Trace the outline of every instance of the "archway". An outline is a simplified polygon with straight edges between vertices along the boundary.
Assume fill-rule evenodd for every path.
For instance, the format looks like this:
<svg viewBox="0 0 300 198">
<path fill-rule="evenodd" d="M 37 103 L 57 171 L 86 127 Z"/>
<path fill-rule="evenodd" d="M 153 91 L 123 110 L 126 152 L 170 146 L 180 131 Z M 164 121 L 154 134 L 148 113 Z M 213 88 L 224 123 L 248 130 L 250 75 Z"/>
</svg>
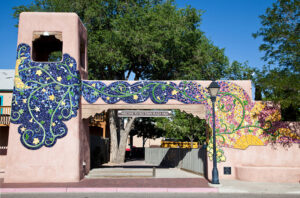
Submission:
<svg viewBox="0 0 300 198">
<path fill-rule="evenodd" d="M 129 142 L 129 136 L 127 139 L 126 143 L 134 145 L 132 152 L 126 151 L 126 154 L 133 154 L 125 160 L 125 163 L 106 163 L 101 159 L 107 159 L 110 153 L 102 153 L 110 148 L 104 147 L 109 145 L 103 143 L 104 139 L 97 137 L 93 134 L 90 134 L 91 162 L 91 172 L 85 177 L 94 179 L 99 178 L 108 177 L 112 178 L 117 177 L 146 177 L 167 178 L 171 177 L 178 178 L 186 178 L 201 177 L 188 172 L 198 173 L 203 176 L 206 175 L 207 168 L 206 155 L 206 149 L 199 145 L 198 136 L 203 136 L 203 141 L 205 141 L 206 133 L 206 125 L 204 120 L 204 125 L 196 131 L 194 129 L 197 124 L 193 123 L 194 126 L 193 133 L 202 131 L 196 135 L 186 131 L 179 136 L 175 136 L 179 131 L 168 133 L 164 133 L 162 128 L 155 126 L 155 123 L 151 124 L 152 127 L 147 126 L 150 124 L 138 123 L 139 119 L 145 118 L 149 119 L 149 115 L 155 115 L 151 122 L 156 122 L 160 120 L 157 116 L 165 115 L 169 111 L 169 119 L 164 118 L 164 123 L 172 125 L 174 129 L 182 127 L 185 120 L 191 118 L 191 114 L 187 114 L 176 109 L 172 114 L 172 110 L 164 111 L 155 109 L 145 110 L 135 110 L 134 111 L 130 110 L 119 110 L 118 118 L 117 119 L 122 123 L 121 119 L 129 117 L 134 113 L 137 122 L 135 122 L 133 129 L 137 127 L 147 133 L 144 134 L 154 133 L 155 128 L 161 136 L 156 136 L 156 143 L 152 142 L 151 145 L 136 144 L 138 139 L 135 138 L 133 142 Z M 98 147 L 103 149 L 95 150 L 95 146 L 91 146 L 94 144 L 96 139 L 98 142 Z M 194 118 L 191 121 L 203 124 L 199 118 Z M 100 160 L 97 161 L 98 165 L 94 166 L 96 154 Z M 177 138 L 177 140 L 163 139 L 159 137 Z M 116 131 L 119 136 L 124 135 L 119 132 L 121 131 Z M 190 127 L 190 123 L 185 125 L 185 127 Z M 167 174 L 172 170 L 173 174 Z M 153 173 L 154 167 L 156 174 Z M 98 134 L 100 135 L 100 130 L 98 130 Z M 110 133 L 108 129 L 107 134 Z M 121 140 L 120 136 L 118 139 Z M 193 143 L 191 147 L 191 142 Z M 100 164 L 102 162 L 105 164 Z M 182 171 L 184 170 L 189 172 Z"/>
</svg>

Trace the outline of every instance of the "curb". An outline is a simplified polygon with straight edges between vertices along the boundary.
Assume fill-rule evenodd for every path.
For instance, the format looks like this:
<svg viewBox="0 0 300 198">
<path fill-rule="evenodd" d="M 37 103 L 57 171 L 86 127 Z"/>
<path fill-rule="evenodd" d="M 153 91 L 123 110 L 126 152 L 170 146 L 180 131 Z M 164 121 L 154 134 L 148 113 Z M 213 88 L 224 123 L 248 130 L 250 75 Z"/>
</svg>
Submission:
<svg viewBox="0 0 300 198">
<path fill-rule="evenodd" d="M 217 193 L 220 191 L 216 188 L 71 188 L 73 187 L 68 188 L 62 187 L 64 188 L 2 188 L 0 189 L 0 193 L 84 193 L 103 192 L 107 192 L 105 193 L 112 192 L 124 192 L 128 193 L 132 192 L 137 193 L 149 193 L 166 192 L 189 193 Z"/>
</svg>

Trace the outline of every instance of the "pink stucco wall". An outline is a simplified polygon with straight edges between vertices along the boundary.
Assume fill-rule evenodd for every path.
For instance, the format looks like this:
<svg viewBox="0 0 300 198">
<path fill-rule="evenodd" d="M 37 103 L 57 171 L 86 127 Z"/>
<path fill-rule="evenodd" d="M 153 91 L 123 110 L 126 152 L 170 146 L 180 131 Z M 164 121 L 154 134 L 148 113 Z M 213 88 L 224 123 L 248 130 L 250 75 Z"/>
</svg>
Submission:
<svg viewBox="0 0 300 198">
<path fill-rule="evenodd" d="M 284 146 L 281 144 L 269 144 L 265 146 L 250 146 L 245 150 L 236 149 L 228 148 L 222 148 L 226 156 L 226 162 L 218 163 L 219 179 L 238 179 L 248 181 L 275 182 L 300 182 L 300 159 L 299 157 L 300 149 L 298 144 L 292 144 Z M 211 180 L 212 170 L 212 161 L 208 160 L 208 176 Z M 231 167 L 232 175 L 224 175 L 224 167 Z"/>
<path fill-rule="evenodd" d="M 49 148 L 43 147 L 37 150 L 30 150 L 26 148 L 20 143 L 19 136 L 17 132 L 17 125 L 11 123 L 10 131 L 8 153 L 6 158 L 6 162 L 4 182 L 9 183 L 14 183 L 18 182 L 23 183 L 40 182 L 44 183 L 53 182 L 76 182 L 83 178 L 85 174 L 88 174 L 90 167 L 90 155 L 89 138 L 88 119 L 81 120 L 80 115 L 65 123 L 67 124 L 68 130 L 67 136 L 58 140 L 54 147 Z M 84 162 L 87 166 L 83 166 Z"/>
<path fill-rule="evenodd" d="M 18 125 L 12 124 L 10 126 L 8 149 L 4 179 L 6 183 L 19 182 L 23 183 L 30 182 L 78 182 L 83 176 L 83 170 L 82 165 L 84 160 L 87 164 L 89 170 L 89 163 L 88 136 L 88 132 L 82 123 L 80 112 L 78 116 L 65 123 L 68 129 L 68 133 L 65 138 L 58 139 L 55 145 L 51 148 L 43 147 L 37 150 L 30 150 L 24 147 L 20 141 L 20 136 L 17 131 Z M 43 13 L 35 12 L 33 13 L 21 13 L 19 21 L 18 44 L 25 43 L 32 46 L 33 31 L 55 31 L 62 32 L 63 48 L 63 53 L 67 53 L 74 58 L 78 64 L 78 68 L 84 80 L 87 76 L 87 63 L 85 68 L 80 66 L 80 52 L 79 48 L 80 44 L 80 39 L 86 39 L 86 31 L 79 18 L 75 13 Z"/>
<path fill-rule="evenodd" d="M 70 55 L 80 64 L 80 38 L 86 40 L 85 44 L 85 48 L 87 48 L 87 34 L 86 30 L 77 14 L 73 13 L 68 13 L 30 12 L 24 12 L 20 14 L 19 22 L 18 35 L 18 45 L 21 43 L 25 43 L 32 47 L 33 33 L 37 31 L 45 31 L 52 32 L 50 31 L 62 32 L 63 48 L 63 53 L 66 53 Z M 85 49 L 85 62 L 86 67 L 84 68 L 79 65 L 77 69 L 80 71 L 82 79 L 87 79 L 87 49 Z"/>
<path fill-rule="evenodd" d="M 5 173 L 4 182 L 9 183 L 19 182 L 23 183 L 38 182 L 72 182 L 79 181 L 80 177 L 80 171 L 79 160 L 80 156 L 79 149 L 80 142 L 79 137 L 78 117 L 66 122 L 68 132 L 67 136 L 58 140 L 54 147 L 49 148 L 43 147 L 37 150 L 30 150 L 24 147 L 19 140 L 20 136 L 17 131 L 17 125 L 11 123 L 8 146 L 7 163 Z"/>
<path fill-rule="evenodd" d="M 0 171 L 3 170 L 4 172 L 6 165 L 6 155 L 0 155 Z"/>
</svg>

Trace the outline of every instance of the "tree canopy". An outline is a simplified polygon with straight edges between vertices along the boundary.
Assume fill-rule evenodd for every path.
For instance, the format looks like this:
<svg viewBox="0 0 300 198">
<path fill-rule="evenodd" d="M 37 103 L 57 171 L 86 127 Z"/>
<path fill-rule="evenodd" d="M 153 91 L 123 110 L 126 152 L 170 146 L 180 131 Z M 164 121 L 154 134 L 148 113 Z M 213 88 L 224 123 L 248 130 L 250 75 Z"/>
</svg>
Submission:
<svg viewBox="0 0 300 198">
<path fill-rule="evenodd" d="M 185 141 L 187 140 L 191 142 L 196 141 L 201 142 L 199 143 L 203 144 L 206 138 L 206 121 L 202 120 L 195 116 L 191 114 L 184 112 L 179 111 L 181 110 L 174 110 L 173 112 L 173 116 L 170 118 L 155 118 L 156 122 L 156 127 L 163 130 L 164 132 L 164 137 L 169 138 L 176 139 L 180 141 Z"/>
<path fill-rule="evenodd" d="M 145 144 L 146 140 L 149 139 L 154 139 L 162 137 L 165 135 L 165 131 L 162 129 L 156 126 L 156 122 L 155 118 L 148 117 L 145 117 L 141 118 L 136 118 L 134 123 L 134 127 L 131 129 L 130 134 L 132 136 L 142 137 L 143 139 L 143 144 Z"/>
<path fill-rule="evenodd" d="M 300 68 L 299 64 L 300 60 L 300 42 L 299 44 L 300 36 L 300 27 L 299 23 L 300 19 L 299 17 L 300 3 L 298 0 L 277 0 L 272 6 L 271 8 L 267 8 L 266 13 L 260 16 L 262 26 L 253 36 L 263 38 L 263 44 L 260 45 L 260 49 L 266 53 L 262 59 L 266 61 L 267 65 L 263 70 L 259 77 L 258 81 L 262 88 L 263 93 L 267 100 L 279 101 L 282 107 L 283 119 L 286 120 L 300 120 L 300 96 L 299 92 L 300 88 Z"/>
<path fill-rule="evenodd" d="M 174 1 L 170 0 L 165 1 L 159 0 L 75 0 L 71 1 L 65 0 L 35 0 L 29 5 L 14 7 L 14 15 L 17 19 L 19 14 L 24 11 L 73 12 L 78 14 L 88 31 L 88 41 L 89 79 L 116 80 L 128 80 L 130 74 L 135 73 L 135 80 L 142 79 L 165 80 L 178 79 L 196 80 L 228 78 L 228 72 L 226 69 L 229 65 L 229 59 L 224 55 L 224 50 L 217 47 L 208 39 L 200 29 L 201 17 L 202 11 L 189 7 L 178 9 Z"/>
<path fill-rule="evenodd" d="M 14 17 L 18 18 L 20 13 L 26 11 L 55 12 L 76 12 L 87 29 L 88 35 L 88 57 L 89 79 L 104 80 L 128 80 L 131 73 L 135 75 L 135 80 L 145 79 L 150 80 L 175 80 L 179 79 L 192 80 L 229 79 L 245 76 L 237 69 L 246 65 L 235 62 L 231 65 L 223 50 L 213 44 L 200 29 L 202 11 L 196 9 L 189 6 L 181 9 L 177 8 L 174 0 L 60 0 L 34 0 L 31 4 L 22 6 L 14 7 Z M 118 163 L 124 161 L 126 143 L 129 132 L 133 123 L 133 119 L 129 119 L 125 129 L 121 129 L 118 123 L 119 121 L 115 111 L 110 111 L 109 117 L 111 141 L 111 160 Z M 179 124 L 176 130 L 185 133 L 185 137 L 192 137 L 187 130 L 191 130 L 195 132 L 191 127 L 192 123 L 186 123 L 187 128 L 182 127 L 178 121 Z M 180 115 L 184 116 L 179 112 L 177 112 L 174 121 L 181 120 Z M 188 122 L 194 122 L 193 118 L 188 118 Z"/>
</svg>

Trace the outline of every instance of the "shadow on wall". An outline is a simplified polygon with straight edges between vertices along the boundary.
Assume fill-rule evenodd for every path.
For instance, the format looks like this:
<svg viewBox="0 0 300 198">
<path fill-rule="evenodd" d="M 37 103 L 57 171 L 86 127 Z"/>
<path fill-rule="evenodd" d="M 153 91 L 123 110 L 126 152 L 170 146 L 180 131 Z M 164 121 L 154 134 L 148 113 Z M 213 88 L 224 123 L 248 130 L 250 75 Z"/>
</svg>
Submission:
<svg viewBox="0 0 300 198">
<path fill-rule="evenodd" d="M 90 147 L 91 165 L 91 169 L 96 168 L 100 168 L 103 163 L 107 163 L 109 160 L 109 140 L 107 139 L 103 139 L 103 138 L 99 136 L 91 135 L 90 138 Z"/>
<path fill-rule="evenodd" d="M 163 158 L 159 166 L 164 167 L 168 167 L 172 168 L 177 167 L 181 165 L 182 161 L 186 155 L 187 153 L 191 151 L 191 149 L 187 149 L 173 148 L 169 148 L 163 157 Z"/>
</svg>

